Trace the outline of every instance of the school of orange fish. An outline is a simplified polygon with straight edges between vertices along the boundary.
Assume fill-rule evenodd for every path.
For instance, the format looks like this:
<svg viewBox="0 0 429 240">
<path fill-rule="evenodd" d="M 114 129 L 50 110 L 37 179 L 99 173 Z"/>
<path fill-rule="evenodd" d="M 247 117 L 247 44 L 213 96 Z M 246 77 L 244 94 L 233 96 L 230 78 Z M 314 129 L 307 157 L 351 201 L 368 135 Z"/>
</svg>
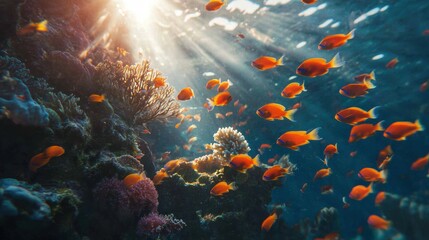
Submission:
<svg viewBox="0 0 429 240">
<path fill-rule="evenodd" d="M 373 126 L 373 124 L 361 123 L 369 119 L 376 119 L 378 106 L 367 111 L 357 107 L 346 108 L 336 113 L 334 118 L 338 121 L 352 126 L 348 142 L 350 143 L 365 139 L 382 130 L 384 137 L 395 141 L 402 141 L 415 133 L 425 129 L 418 119 L 414 122 L 400 121 L 390 124 L 387 128 L 383 127 L 383 120 Z M 369 184 L 368 186 L 358 185 L 352 188 L 348 196 L 351 199 L 359 201 L 367 197 L 373 190 L 373 183 L 386 183 L 388 166 L 393 156 L 393 151 L 390 144 L 380 151 L 377 160 L 377 166 L 379 170 L 371 168 L 364 168 L 359 171 L 358 176 Z M 322 58 L 311 58 L 303 61 L 296 69 L 296 74 L 306 77 L 313 78 L 327 74 L 331 68 L 341 67 L 344 63 L 338 53 L 329 61 Z M 311 131 L 288 131 L 281 135 L 275 142 L 280 146 L 296 151 L 311 141 L 321 140 L 318 133 L 320 128 L 316 128 Z M 375 71 L 354 76 L 356 83 L 346 85 L 339 90 L 340 94 L 346 97 L 354 98 L 368 94 L 376 86 L 371 82 L 376 80 Z M 227 91 L 233 84 L 230 80 L 212 79 L 206 83 L 206 89 L 210 90 L 218 86 L 217 90 L 218 94 L 207 100 L 204 106 L 209 112 L 215 107 L 227 106 L 232 100 L 231 94 Z M 256 114 L 263 119 L 270 121 L 287 119 L 294 122 L 293 116 L 302 105 L 298 102 L 288 111 L 283 105 L 276 103 L 269 103 L 257 109 Z M 276 181 L 293 172 L 293 165 L 286 165 L 281 163 L 278 155 L 268 159 L 268 163 L 273 165 L 265 171 L 262 177 L 263 181 Z M 50 146 L 30 160 L 29 169 L 34 172 L 41 167 L 47 164 L 52 158 L 61 156 L 65 150 L 59 146 Z M 355 29 L 346 34 L 336 34 L 325 37 L 318 45 L 318 50 L 331 50 L 341 47 L 354 37 Z M 234 169 L 243 173 L 252 168 L 260 165 L 259 154 L 253 158 L 244 153 L 230 157 L 230 166 Z M 315 173 L 313 181 L 326 177 L 332 174 L 329 161 L 338 151 L 338 144 L 328 144 L 324 151 L 324 159 L 320 159 L 326 166 Z M 251 65 L 257 70 L 264 71 L 283 65 L 283 56 L 278 59 L 270 56 L 262 56 L 252 61 Z M 175 159 L 167 162 L 153 179 L 155 185 L 161 184 L 163 180 L 169 176 L 186 159 Z M 281 91 L 281 96 L 290 99 L 295 98 L 306 91 L 304 83 L 292 82 Z M 214 196 L 222 196 L 232 190 L 237 190 L 236 183 L 219 182 L 211 189 L 210 194 Z M 37 23 L 31 23 L 17 32 L 18 35 L 47 31 L 47 20 Z M 391 226 L 389 221 L 376 215 L 370 215 L 367 221 L 370 226 L 377 229 L 387 229 Z M 268 232 L 279 217 L 277 212 L 273 212 L 261 223 L 261 230 Z M 429 153 L 413 162 L 410 168 L 414 170 L 423 170 L 429 162 Z M 194 98 L 194 92 L 192 88 L 186 87 L 179 92 L 177 99 L 181 101 L 186 101 Z M 124 184 L 129 187 L 143 179 L 145 175 L 134 173 L 124 178 Z M 210 0 L 204 8 L 208 11 L 216 11 L 222 8 L 226 1 L 220 0 Z M 179 123 L 174 127 L 179 128 L 185 120 L 201 120 L 200 114 L 192 115 L 181 114 Z M 102 103 L 105 99 L 104 95 L 91 94 L 87 100 L 94 103 Z M 156 88 L 166 86 L 166 78 L 158 77 L 153 80 Z M 395 58 L 387 63 L 386 68 L 391 69 L 398 65 L 399 59 Z M 326 185 L 321 187 L 321 194 L 333 193 L 332 186 Z M 384 192 L 380 192 L 376 195 L 375 204 L 380 204 L 385 198 Z M 241 105 L 237 99 L 233 106 L 239 106 L 238 115 L 241 115 L 248 105 Z M 198 137 L 191 137 L 183 148 L 189 150 Z M 340 234 L 333 232 L 320 239 L 338 239 Z M 258 150 L 260 154 L 271 148 L 271 144 L 262 144 Z M 234 114 L 229 112 L 224 115 L 216 112 L 216 118 L 224 119 Z M 162 161 L 168 160 L 171 152 L 165 152 L 161 157 Z M 192 123 L 186 131 L 189 135 L 197 126 Z M 427 81 L 420 86 L 420 91 L 425 92 L 428 86 Z M 318 0 L 301 0 L 305 4 L 314 4 Z M 118 52 L 123 55 L 127 54 L 126 50 L 118 48 Z M 344 209 L 350 205 L 343 196 Z M 300 192 L 304 192 L 309 183 L 304 183 Z M 150 134 L 149 129 L 145 129 L 142 134 Z M 349 156 L 354 157 L 358 152 L 351 152 Z M 238 123 L 238 126 L 245 125 L 247 121 Z M 239 38 L 244 38 L 243 33 Z"/>
</svg>

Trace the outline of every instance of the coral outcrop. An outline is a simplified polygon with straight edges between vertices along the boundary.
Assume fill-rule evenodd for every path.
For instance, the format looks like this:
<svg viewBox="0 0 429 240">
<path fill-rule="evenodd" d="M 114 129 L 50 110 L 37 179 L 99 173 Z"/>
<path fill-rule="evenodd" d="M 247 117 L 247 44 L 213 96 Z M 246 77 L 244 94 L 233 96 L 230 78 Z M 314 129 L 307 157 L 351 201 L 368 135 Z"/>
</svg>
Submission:
<svg viewBox="0 0 429 240">
<path fill-rule="evenodd" d="M 231 127 L 226 127 L 224 128 L 220 128 L 213 136 L 216 143 L 208 144 L 206 145 L 206 149 L 212 150 L 215 156 L 224 160 L 228 162 L 231 156 L 232 155 L 249 153 L 250 149 L 247 142 L 242 134 L 235 129 Z"/>
</svg>

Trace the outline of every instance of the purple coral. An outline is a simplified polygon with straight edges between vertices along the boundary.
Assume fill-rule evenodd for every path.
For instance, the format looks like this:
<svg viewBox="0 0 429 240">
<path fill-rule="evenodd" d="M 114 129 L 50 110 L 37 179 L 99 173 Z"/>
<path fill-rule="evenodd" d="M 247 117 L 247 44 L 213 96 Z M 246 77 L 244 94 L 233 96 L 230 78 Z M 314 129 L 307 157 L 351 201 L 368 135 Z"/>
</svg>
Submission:
<svg viewBox="0 0 429 240">
<path fill-rule="evenodd" d="M 179 231 L 183 229 L 186 225 L 184 221 L 180 219 L 176 219 L 172 214 L 168 215 L 163 215 L 156 213 L 152 213 L 140 219 L 137 225 L 137 235 L 141 236 L 150 235 L 168 235 Z"/>
<path fill-rule="evenodd" d="M 158 206 L 158 194 L 153 183 L 150 179 L 146 178 L 133 185 L 127 191 L 130 203 L 130 208 L 134 213 L 139 214 L 143 213 L 146 214 L 156 211 Z"/>
</svg>

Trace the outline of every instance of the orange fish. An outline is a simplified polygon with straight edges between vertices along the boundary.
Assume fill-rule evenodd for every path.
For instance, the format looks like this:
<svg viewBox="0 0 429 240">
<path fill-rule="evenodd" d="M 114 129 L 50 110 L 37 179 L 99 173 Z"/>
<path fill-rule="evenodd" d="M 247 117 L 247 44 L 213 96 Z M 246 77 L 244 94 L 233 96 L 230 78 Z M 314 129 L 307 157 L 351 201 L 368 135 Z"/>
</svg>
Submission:
<svg viewBox="0 0 429 240">
<path fill-rule="evenodd" d="M 322 186 L 320 190 L 321 192 L 321 194 L 330 194 L 334 192 L 333 187 L 332 185 L 325 185 L 323 186 Z"/>
<path fill-rule="evenodd" d="M 56 146 L 54 145 L 49 147 L 44 150 L 44 154 L 48 157 L 52 158 L 53 157 L 57 157 L 63 155 L 65 151 L 61 146 Z"/>
<path fill-rule="evenodd" d="M 175 171 L 175 169 L 183 163 L 187 161 L 184 159 L 175 159 L 177 160 L 172 160 L 168 162 L 164 165 L 164 169 L 168 172 L 166 173 L 171 173 Z"/>
<path fill-rule="evenodd" d="M 329 158 L 331 158 L 334 154 L 338 154 L 338 149 L 337 142 L 335 145 L 331 144 L 327 145 L 324 150 L 324 155 Z"/>
<path fill-rule="evenodd" d="M 270 230 L 272 226 L 276 221 L 278 217 L 276 213 L 273 213 L 264 220 L 261 225 L 261 230 L 268 231 Z"/>
<path fill-rule="evenodd" d="M 59 146 L 50 146 L 44 150 L 44 152 L 37 154 L 31 158 L 30 162 L 29 163 L 29 167 L 30 171 L 34 172 L 38 170 L 41 167 L 49 163 L 50 159 L 54 157 L 58 157 L 64 154 L 64 148 L 63 148 Z"/>
<path fill-rule="evenodd" d="M 31 22 L 24 27 L 18 30 L 17 33 L 18 36 L 22 36 L 33 33 L 40 32 L 47 32 L 48 30 L 47 26 L 48 22 L 49 21 L 46 20 L 36 23 Z"/>
<path fill-rule="evenodd" d="M 225 116 L 224 115 L 220 113 L 216 113 L 215 115 L 216 119 L 225 119 Z"/>
<path fill-rule="evenodd" d="M 267 162 L 271 164 L 272 163 L 276 161 L 278 159 L 279 155 L 277 154 L 273 157 L 268 159 Z"/>
<path fill-rule="evenodd" d="M 354 77 L 355 81 L 362 83 L 367 80 L 376 80 L 375 75 L 375 70 L 371 71 L 368 75 L 368 73 L 361 74 Z"/>
<path fill-rule="evenodd" d="M 342 46 L 347 43 L 348 40 L 353 39 L 354 35 L 355 29 L 353 29 L 347 34 L 338 34 L 330 35 L 326 37 L 319 43 L 318 48 L 320 50 L 331 50 L 338 47 Z"/>
<path fill-rule="evenodd" d="M 166 79 L 163 77 L 157 77 L 153 80 L 154 82 L 155 89 L 156 88 L 162 87 L 166 85 Z"/>
<path fill-rule="evenodd" d="M 260 117 L 265 119 L 269 121 L 279 120 L 283 120 L 285 118 L 289 119 L 290 121 L 294 121 L 293 116 L 297 109 L 286 110 L 284 106 L 276 103 L 270 103 L 263 106 L 256 111 L 256 114 Z"/>
<path fill-rule="evenodd" d="M 387 174 L 387 170 L 378 171 L 372 168 L 364 168 L 359 171 L 358 176 L 362 179 L 368 182 L 380 182 L 385 183 L 386 181 Z"/>
<path fill-rule="evenodd" d="M 351 108 L 347 108 L 340 111 L 335 115 L 335 119 L 338 121 L 352 125 L 362 122 L 368 119 L 369 118 L 373 119 L 377 118 L 377 116 L 375 112 L 379 107 L 375 107 L 368 111 L 368 112 L 363 110 L 363 109 L 356 107 L 349 107 Z"/>
<path fill-rule="evenodd" d="M 198 140 L 198 138 L 194 136 L 195 137 L 191 137 L 188 141 L 189 144 L 192 144 Z"/>
<path fill-rule="evenodd" d="M 188 134 L 192 132 L 193 130 L 197 128 L 198 127 L 194 124 L 193 124 L 189 126 L 187 130 L 187 132 Z"/>
<path fill-rule="evenodd" d="M 324 168 L 326 169 L 321 169 L 317 171 L 313 179 L 313 181 L 329 176 L 332 172 L 330 168 Z"/>
<path fill-rule="evenodd" d="M 91 94 L 88 99 L 90 102 L 99 103 L 103 102 L 105 100 L 105 96 L 104 95 L 92 94 Z"/>
<path fill-rule="evenodd" d="M 369 80 L 365 80 L 363 83 L 359 83 L 349 84 L 343 87 L 339 90 L 339 93 L 344 96 L 351 98 L 355 98 L 361 96 L 363 96 L 367 94 L 369 89 L 374 89 L 375 87 Z"/>
<path fill-rule="evenodd" d="M 211 0 L 205 5 L 205 9 L 208 11 L 216 11 L 220 9 L 224 4 L 224 1 L 220 0 Z"/>
<path fill-rule="evenodd" d="M 263 143 L 265 144 L 261 144 L 259 148 L 259 150 L 263 150 L 268 148 L 269 150 L 272 146 L 269 144 L 267 144 Z"/>
<path fill-rule="evenodd" d="M 418 159 L 412 163 L 411 168 L 413 170 L 423 170 L 425 167 L 429 162 L 429 154 L 427 154 L 427 155 Z"/>
<path fill-rule="evenodd" d="M 373 192 L 372 185 L 373 187 L 373 182 L 371 182 L 368 187 L 362 185 L 358 185 L 352 188 L 351 192 L 349 194 L 349 198 L 360 201 L 361 200 L 368 196 L 369 194 Z"/>
<path fill-rule="evenodd" d="M 297 109 L 302 107 L 302 106 L 301 102 L 297 102 L 299 103 L 295 103 L 292 108 L 293 109 Z"/>
<path fill-rule="evenodd" d="M 253 61 L 251 64 L 254 67 L 262 71 L 270 69 L 283 65 L 283 57 L 285 56 L 280 57 L 278 60 L 273 57 L 265 56 L 261 56 Z"/>
<path fill-rule="evenodd" d="M 335 232 L 331 232 L 333 233 L 330 233 L 321 238 L 316 238 L 313 240 L 336 240 L 340 239 L 340 237 L 339 233 Z"/>
<path fill-rule="evenodd" d="M 324 75 L 328 73 L 330 68 L 336 68 L 340 67 L 344 65 L 344 61 L 340 58 L 339 54 L 336 54 L 332 60 L 328 62 L 326 62 L 326 60 L 322 58 L 311 58 L 306 60 L 300 64 L 296 71 L 296 74 L 303 76 L 314 78 L 315 77 Z"/>
<path fill-rule="evenodd" d="M 381 202 L 383 202 L 385 198 L 385 192 L 379 192 L 376 196 L 375 201 L 375 205 L 377 205 L 377 206 L 381 204 Z"/>
<path fill-rule="evenodd" d="M 194 93 L 192 89 L 193 88 L 187 87 L 185 88 L 183 88 L 178 95 L 178 100 L 184 101 L 189 100 L 194 97 Z"/>
<path fill-rule="evenodd" d="M 236 100 L 233 105 L 235 106 L 233 107 L 237 107 L 239 104 L 239 100 Z"/>
<path fill-rule="evenodd" d="M 201 114 L 195 114 L 193 117 L 195 121 L 196 121 L 200 122 L 201 120 Z"/>
<path fill-rule="evenodd" d="M 286 174 L 290 174 L 290 167 L 286 168 L 284 168 L 278 165 L 275 165 L 266 170 L 263 175 L 262 179 L 265 181 L 273 181 L 277 180 L 282 177 L 286 176 Z"/>
<path fill-rule="evenodd" d="M 163 168 L 161 168 L 156 174 L 153 178 L 152 180 L 155 186 L 156 185 L 160 185 L 163 181 L 163 180 L 169 176 L 165 169 Z"/>
<path fill-rule="evenodd" d="M 419 90 L 421 92 L 425 92 L 427 90 L 429 83 L 429 81 L 426 81 L 424 82 L 420 85 Z"/>
<path fill-rule="evenodd" d="M 418 119 L 414 123 L 410 122 L 395 122 L 390 125 L 385 131 L 383 135 L 387 138 L 398 141 L 406 140 L 406 137 L 412 135 L 418 131 L 424 131 L 424 127 L 423 126 Z"/>
<path fill-rule="evenodd" d="M 238 171 L 245 173 L 247 170 L 255 166 L 260 166 L 259 155 L 257 155 L 252 159 L 249 155 L 245 154 L 239 154 L 232 157 L 230 163 L 231 167 Z"/>
<path fill-rule="evenodd" d="M 232 113 L 234 112 L 228 112 L 224 114 L 226 115 L 224 116 L 228 117 L 234 114 Z"/>
<path fill-rule="evenodd" d="M 144 129 L 143 132 L 143 134 L 151 134 L 150 130 L 148 129 Z"/>
<path fill-rule="evenodd" d="M 389 228 L 390 224 L 390 222 L 376 215 L 370 215 L 367 221 L 370 227 L 371 226 L 372 228 L 386 230 Z"/>
<path fill-rule="evenodd" d="M 206 89 L 210 90 L 214 88 L 214 87 L 220 83 L 220 79 L 213 79 L 209 80 L 206 84 Z"/>
<path fill-rule="evenodd" d="M 231 190 L 236 190 L 237 188 L 237 186 L 235 182 L 233 182 L 229 184 L 227 182 L 223 181 L 218 183 L 211 189 L 210 194 L 216 196 L 221 196 L 226 193 L 230 191 Z"/>
<path fill-rule="evenodd" d="M 118 47 L 116 49 L 119 54 L 124 57 L 128 55 L 130 53 L 128 52 L 123 48 L 119 47 Z"/>
<path fill-rule="evenodd" d="M 233 83 L 229 80 L 225 81 L 220 83 L 218 88 L 217 91 L 219 92 L 223 92 L 229 89 L 229 87 L 233 85 Z"/>
<path fill-rule="evenodd" d="M 138 182 L 143 180 L 145 176 L 142 174 L 134 173 L 127 175 L 123 180 L 123 184 L 124 182 L 125 186 L 129 188 L 130 187 Z"/>
<path fill-rule="evenodd" d="M 289 84 L 282 90 L 281 95 L 282 97 L 289 98 L 295 98 L 295 97 L 303 92 L 308 91 L 305 89 L 304 82 L 303 82 L 301 86 L 298 82 L 293 82 Z"/>
<path fill-rule="evenodd" d="M 351 130 L 348 142 L 350 143 L 355 142 L 362 139 L 365 139 L 375 134 L 376 131 L 384 131 L 384 129 L 382 125 L 383 121 L 380 121 L 380 122 L 374 125 L 372 124 L 362 124 L 353 126 Z"/>
<path fill-rule="evenodd" d="M 380 150 L 379 154 L 377 158 L 377 167 L 381 169 L 386 169 L 393 156 L 393 151 L 390 145 L 389 145 L 384 148 L 385 149 Z"/>
<path fill-rule="evenodd" d="M 306 4 L 310 4 L 308 5 L 316 3 L 318 1 L 316 0 L 302 0 L 300 1 Z"/>
<path fill-rule="evenodd" d="M 386 64 L 385 68 L 386 67 L 388 69 L 393 69 L 397 64 L 399 62 L 398 58 L 395 58 L 391 60 Z"/>
<path fill-rule="evenodd" d="M 238 114 L 239 116 L 242 115 L 242 114 L 247 108 L 248 107 L 246 103 L 245 105 L 241 105 L 238 111 Z"/>
<path fill-rule="evenodd" d="M 317 128 L 308 133 L 305 131 L 292 131 L 286 132 L 277 139 L 276 143 L 279 145 L 296 151 L 299 150 L 299 147 L 308 144 L 310 140 L 320 140 L 322 139 L 318 136 L 318 132 L 321 128 Z"/>
<path fill-rule="evenodd" d="M 207 108 L 210 112 L 215 106 L 226 106 L 230 101 L 231 103 L 232 98 L 231 94 L 228 92 L 221 92 L 217 94 L 217 95 L 210 99 L 207 99 Z"/>
</svg>

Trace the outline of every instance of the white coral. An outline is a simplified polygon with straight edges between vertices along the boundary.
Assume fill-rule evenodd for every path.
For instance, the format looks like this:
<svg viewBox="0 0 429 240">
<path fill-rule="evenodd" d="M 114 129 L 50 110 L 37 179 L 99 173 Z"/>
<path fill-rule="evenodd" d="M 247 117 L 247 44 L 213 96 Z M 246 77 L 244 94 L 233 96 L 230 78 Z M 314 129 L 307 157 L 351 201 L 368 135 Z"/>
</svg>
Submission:
<svg viewBox="0 0 429 240">
<path fill-rule="evenodd" d="M 227 127 L 225 128 L 220 128 L 213 136 L 216 143 L 206 145 L 206 149 L 212 150 L 214 155 L 225 160 L 229 161 L 231 155 L 244 154 L 249 153 L 250 149 L 247 142 L 244 137 L 240 132 L 236 130 L 231 127 Z"/>
</svg>

